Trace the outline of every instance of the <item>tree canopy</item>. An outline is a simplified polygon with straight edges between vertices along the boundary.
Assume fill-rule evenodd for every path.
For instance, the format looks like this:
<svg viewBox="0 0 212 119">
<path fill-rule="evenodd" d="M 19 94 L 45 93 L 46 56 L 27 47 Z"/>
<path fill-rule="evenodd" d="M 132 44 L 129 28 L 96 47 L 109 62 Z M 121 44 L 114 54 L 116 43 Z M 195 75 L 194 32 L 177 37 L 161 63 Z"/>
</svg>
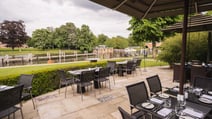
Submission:
<svg viewBox="0 0 212 119">
<path fill-rule="evenodd" d="M 7 44 L 7 46 L 12 48 L 14 50 L 15 47 L 19 47 L 23 45 L 25 42 L 26 44 L 27 39 L 29 39 L 29 37 L 28 37 L 26 32 L 25 31 L 25 25 L 23 24 L 24 22 L 20 20 L 21 21 L 9 21 L 5 20 L 4 22 L 0 24 L 0 41 L 3 43 Z"/>
<path fill-rule="evenodd" d="M 106 46 L 111 47 L 118 49 L 122 49 L 128 47 L 128 43 L 129 44 L 127 39 L 123 37 L 119 36 L 115 37 L 113 37 L 105 42 Z"/>
<path fill-rule="evenodd" d="M 131 17 L 133 18 L 129 21 L 130 27 L 127 29 L 132 31 L 131 35 L 134 41 L 135 40 L 137 42 L 143 42 L 148 41 L 153 43 L 153 48 L 155 45 L 155 43 L 161 41 L 164 37 L 168 35 L 169 34 L 164 34 L 161 29 L 168 25 L 175 23 L 177 21 L 177 17 L 161 17 L 149 19 L 138 19 L 134 17 Z"/>
</svg>

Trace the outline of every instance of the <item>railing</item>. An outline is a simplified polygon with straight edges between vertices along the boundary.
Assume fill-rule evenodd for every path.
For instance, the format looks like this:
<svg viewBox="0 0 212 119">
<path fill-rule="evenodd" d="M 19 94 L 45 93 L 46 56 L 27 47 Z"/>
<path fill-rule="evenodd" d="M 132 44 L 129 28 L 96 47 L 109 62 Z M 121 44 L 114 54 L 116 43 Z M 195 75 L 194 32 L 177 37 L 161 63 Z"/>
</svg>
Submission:
<svg viewBox="0 0 212 119">
<path fill-rule="evenodd" d="M 65 55 L 67 54 L 62 55 L 42 56 L 33 56 L 29 57 L 25 56 L 13 57 L 9 57 L 9 56 L 6 58 L 0 58 L 0 67 L 13 66 L 25 65 L 38 64 L 54 63 L 71 62 L 76 61 L 80 61 L 87 60 L 89 58 L 96 58 L 96 54 L 94 53 L 85 53 L 83 54 L 77 54 Z"/>
</svg>

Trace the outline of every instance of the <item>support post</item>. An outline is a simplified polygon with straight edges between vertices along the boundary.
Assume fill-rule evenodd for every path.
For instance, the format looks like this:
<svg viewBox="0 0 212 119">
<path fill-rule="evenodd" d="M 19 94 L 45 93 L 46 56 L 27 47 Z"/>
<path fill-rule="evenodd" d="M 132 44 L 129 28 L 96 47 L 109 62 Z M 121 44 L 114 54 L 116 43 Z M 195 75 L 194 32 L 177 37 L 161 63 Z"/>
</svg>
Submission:
<svg viewBox="0 0 212 119">
<path fill-rule="evenodd" d="M 181 57 L 181 66 L 180 81 L 180 89 L 179 93 L 182 94 L 183 94 L 183 87 L 185 80 L 184 76 L 185 74 L 185 66 L 186 50 L 187 34 L 187 30 L 188 16 L 189 4 L 189 0 L 184 0 L 184 16 L 182 34 L 183 32 L 182 37 L 182 48 L 181 52 L 182 50 Z"/>
</svg>

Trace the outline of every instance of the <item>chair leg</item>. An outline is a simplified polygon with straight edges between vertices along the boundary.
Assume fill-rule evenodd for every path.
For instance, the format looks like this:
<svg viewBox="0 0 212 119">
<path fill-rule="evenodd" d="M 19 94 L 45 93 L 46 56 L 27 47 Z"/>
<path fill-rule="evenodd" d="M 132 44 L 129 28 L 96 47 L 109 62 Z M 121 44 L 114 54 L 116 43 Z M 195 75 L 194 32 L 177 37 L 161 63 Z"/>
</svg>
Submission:
<svg viewBox="0 0 212 119">
<path fill-rule="evenodd" d="M 73 93 L 73 97 L 74 95 L 74 88 L 72 83 L 71 85 Z"/>
<path fill-rule="evenodd" d="M 23 112 L 22 108 L 20 108 L 20 112 L 21 112 L 22 119 L 24 119 Z"/>
<path fill-rule="evenodd" d="M 99 79 L 98 82 L 99 94 L 101 94 L 100 83 Z"/>
<path fill-rule="evenodd" d="M 67 86 L 66 84 L 65 91 L 65 99 L 66 97 L 67 90 Z"/>
<path fill-rule="evenodd" d="M 31 100 L 32 100 L 34 110 L 36 108 L 35 105 L 34 99 L 32 95 L 32 92 L 30 91 Z"/>
<path fill-rule="evenodd" d="M 109 90 L 111 91 L 110 79 L 109 81 L 108 79 L 109 85 Z"/>
</svg>

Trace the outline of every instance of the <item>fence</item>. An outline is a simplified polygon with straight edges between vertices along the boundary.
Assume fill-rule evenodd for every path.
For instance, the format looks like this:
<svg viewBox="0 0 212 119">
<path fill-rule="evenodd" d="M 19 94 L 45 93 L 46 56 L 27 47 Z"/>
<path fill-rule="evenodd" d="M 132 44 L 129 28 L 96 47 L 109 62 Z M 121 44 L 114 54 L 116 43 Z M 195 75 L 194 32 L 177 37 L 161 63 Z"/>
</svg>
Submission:
<svg viewBox="0 0 212 119">
<path fill-rule="evenodd" d="M 47 56 L 34 56 L 31 54 L 20 56 L 10 56 L 6 55 L 5 57 L 1 57 L 0 60 L 0 67 L 12 66 L 25 65 L 37 64 L 54 63 L 60 63 L 65 62 L 80 61 L 87 60 L 89 58 L 95 58 L 96 56 L 96 54 L 95 53 L 91 53 L 77 54 L 78 53 L 67 55 L 64 53 L 60 53 L 56 55 L 52 55 L 48 53 L 47 52 Z"/>
</svg>

